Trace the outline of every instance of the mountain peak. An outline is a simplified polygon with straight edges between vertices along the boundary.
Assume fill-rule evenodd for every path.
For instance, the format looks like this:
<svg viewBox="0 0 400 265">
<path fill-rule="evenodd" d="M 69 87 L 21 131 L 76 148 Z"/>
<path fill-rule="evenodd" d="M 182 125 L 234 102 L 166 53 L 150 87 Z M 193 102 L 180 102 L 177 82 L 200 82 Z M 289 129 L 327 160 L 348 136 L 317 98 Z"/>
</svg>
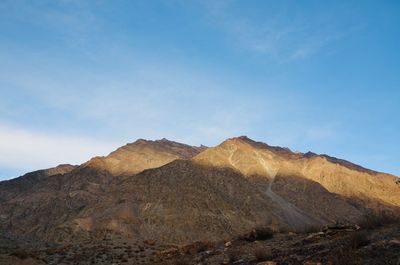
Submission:
<svg viewBox="0 0 400 265">
<path fill-rule="evenodd" d="M 146 169 L 158 167 L 177 159 L 189 159 L 196 155 L 205 148 L 201 147 L 192 146 L 168 140 L 165 137 L 160 140 L 153 140 L 139 139 L 134 142 L 125 145 L 115 150 L 105 157 L 95 157 L 83 165 L 85 167 L 92 167 L 108 171 L 109 172 L 114 175 L 130 175 L 138 173 Z"/>
<path fill-rule="evenodd" d="M 287 157 L 299 157 L 303 154 L 300 153 L 296 153 L 290 150 L 289 148 L 269 145 L 266 143 L 253 140 L 250 138 L 246 136 L 241 136 L 237 137 L 229 138 L 222 143 L 222 145 L 227 143 L 231 144 L 235 144 L 240 143 L 247 145 L 255 149 L 260 149 L 267 150 L 280 156 Z"/>
<path fill-rule="evenodd" d="M 164 138 L 156 140 L 151 140 L 140 138 L 135 141 L 130 143 L 127 143 L 125 146 L 119 147 L 122 148 L 126 146 L 139 145 L 149 145 L 149 146 L 153 145 L 162 144 L 171 145 L 190 146 L 185 144 Z M 194 145 L 193 147 L 195 147 Z"/>
<path fill-rule="evenodd" d="M 254 141 L 247 136 L 245 135 L 241 135 L 243 136 L 234 137 L 229 139 L 237 139 L 239 140 L 250 141 L 248 140 L 252 141 Z"/>
<path fill-rule="evenodd" d="M 241 136 L 240 136 L 229 138 L 226 140 L 224 141 L 231 142 L 237 141 L 248 142 L 256 142 L 248 137 L 248 136 L 243 135 Z"/>
</svg>

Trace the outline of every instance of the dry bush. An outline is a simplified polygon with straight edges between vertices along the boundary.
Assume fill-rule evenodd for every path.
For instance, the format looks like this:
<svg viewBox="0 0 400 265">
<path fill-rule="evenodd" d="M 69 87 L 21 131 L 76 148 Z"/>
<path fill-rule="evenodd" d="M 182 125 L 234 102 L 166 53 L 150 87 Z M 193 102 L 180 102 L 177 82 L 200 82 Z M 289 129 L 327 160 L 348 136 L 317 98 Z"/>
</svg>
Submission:
<svg viewBox="0 0 400 265">
<path fill-rule="evenodd" d="M 252 242 L 253 241 L 259 240 L 259 241 L 271 239 L 273 236 L 274 232 L 268 227 L 260 227 L 250 230 L 252 231 L 239 237 L 239 239 L 248 241 Z"/>
<path fill-rule="evenodd" d="M 331 256 L 329 264 L 334 265 L 361 265 L 362 263 L 360 258 L 357 254 L 354 249 L 348 248 L 341 248 Z"/>
<path fill-rule="evenodd" d="M 359 226 L 364 229 L 373 229 L 381 226 L 398 222 L 399 218 L 395 216 L 390 213 L 380 212 L 382 213 L 376 213 L 371 212 L 371 213 L 366 214 L 363 219 L 359 222 Z"/>
<path fill-rule="evenodd" d="M 23 260 L 28 258 L 29 256 L 30 258 L 30 254 L 27 251 L 23 250 L 17 250 L 9 254 L 12 256 L 16 257 L 20 259 L 24 259 Z"/>
<path fill-rule="evenodd" d="M 309 225 L 311 226 L 307 226 L 301 229 L 296 230 L 297 233 L 307 234 L 312 233 L 320 232 L 322 229 L 322 227 L 317 225 Z"/>
<path fill-rule="evenodd" d="M 357 231 L 359 232 L 354 232 L 354 233 L 350 235 L 350 247 L 354 249 L 357 249 L 364 246 L 368 245 L 370 242 L 368 239 L 368 233 L 365 231 Z"/>
<path fill-rule="evenodd" d="M 198 241 L 191 244 L 185 246 L 181 248 L 181 253 L 184 254 L 191 254 L 191 255 L 208 250 L 214 248 L 216 245 L 216 243 L 212 242 L 204 242 Z"/>
<path fill-rule="evenodd" d="M 175 265 L 189 265 L 190 263 L 190 259 L 188 258 L 183 257 L 178 259 L 177 259 L 174 264 Z"/>
<path fill-rule="evenodd" d="M 229 260 L 232 263 L 238 260 L 242 257 L 243 253 L 240 249 L 231 249 L 228 254 Z"/>
<path fill-rule="evenodd" d="M 191 264 L 190 262 L 190 258 L 188 257 L 178 257 L 180 258 L 166 260 L 162 261 L 156 264 L 165 265 L 187 265 Z"/>
<path fill-rule="evenodd" d="M 259 228 L 255 229 L 255 239 L 258 240 L 264 240 L 271 239 L 273 236 L 273 232 L 270 228 L 266 227 L 262 227 L 264 228 Z"/>
<path fill-rule="evenodd" d="M 254 255 L 257 260 L 257 262 L 259 262 L 271 260 L 272 256 L 272 250 L 269 248 L 263 247 L 259 247 L 254 250 Z"/>
</svg>

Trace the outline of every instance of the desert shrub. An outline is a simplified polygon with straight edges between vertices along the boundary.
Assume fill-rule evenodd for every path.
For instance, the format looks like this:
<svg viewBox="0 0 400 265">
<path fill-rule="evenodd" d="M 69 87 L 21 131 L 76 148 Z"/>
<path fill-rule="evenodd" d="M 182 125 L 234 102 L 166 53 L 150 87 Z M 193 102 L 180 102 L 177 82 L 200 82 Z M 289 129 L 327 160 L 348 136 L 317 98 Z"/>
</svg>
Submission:
<svg viewBox="0 0 400 265">
<path fill-rule="evenodd" d="M 206 241 L 208 242 L 200 242 L 199 246 L 198 247 L 198 252 L 200 252 L 207 251 L 207 250 L 215 248 L 217 244 L 216 242 Z"/>
<path fill-rule="evenodd" d="M 204 242 L 198 241 L 191 244 L 185 246 L 181 248 L 181 253 L 184 254 L 191 254 L 191 255 L 208 250 L 208 249 L 212 249 L 216 244 L 212 242 Z"/>
<path fill-rule="evenodd" d="M 228 253 L 229 261 L 232 263 L 238 260 L 242 257 L 243 253 L 240 249 L 231 249 Z"/>
<path fill-rule="evenodd" d="M 306 234 L 320 232 L 322 228 L 321 226 L 315 225 L 311 225 L 304 227 L 295 231 L 298 233 L 301 233 Z"/>
<path fill-rule="evenodd" d="M 73 257 L 73 261 L 76 262 L 80 262 L 85 260 L 86 258 L 86 256 L 81 253 L 76 253 Z"/>
<path fill-rule="evenodd" d="M 239 237 L 239 239 L 245 240 L 247 241 L 251 241 L 261 240 L 259 241 L 271 239 L 273 236 L 273 231 L 268 227 L 257 227 L 259 228 L 252 229 L 252 231 Z"/>
<path fill-rule="evenodd" d="M 17 250 L 13 252 L 9 255 L 16 257 L 20 259 L 25 259 L 29 257 L 30 257 L 29 253 L 24 250 Z"/>
<path fill-rule="evenodd" d="M 369 244 L 368 235 L 369 234 L 365 231 L 357 231 L 359 232 L 354 232 L 354 233 L 350 235 L 350 247 L 354 249 L 357 249 L 361 247 L 365 246 Z"/>
<path fill-rule="evenodd" d="M 271 259 L 272 255 L 272 250 L 269 248 L 263 247 L 259 247 L 254 250 L 254 255 L 258 262 L 267 261 Z"/>
<path fill-rule="evenodd" d="M 55 253 L 54 249 L 46 249 L 45 251 L 46 255 L 53 255 Z"/>
<path fill-rule="evenodd" d="M 183 257 L 181 258 L 180 258 L 176 260 L 175 261 L 174 265 L 189 265 L 190 263 L 190 259 L 188 258 Z"/>
<path fill-rule="evenodd" d="M 186 257 L 179 257 L 179 258 L 167 260 L 160 262 L 156 264 L 165 265 L 187 265 L 191 264 L 190 262 L 190 258 Z"/>
<path fill-rule="evenodd" d="M 341 248 L 333 254 L 330 258 L 330 263 L 328 264 L 337 265 L 362 265 L 361 260 L 354 249 L 348 248 Z"/>
<path fill-rule="evenodd" d="M 364 229 L 372 229 L 383 226 L 384 225 L 391 224 L 397 222 L 399 222 L 399 218 L 388 212 L 383 212 L 379 213 L 373 212 L 367 213 L 369 214 L 364 215 L 363 219 L 359 222 L 359 226 Z"/>
<path fill-rule="evenodd" d="M 255 231 L 255 239 L 258 240 L 264 240 L 271 239 L 273 236 L 273 231 L 269 228 L 267 227 L 263 227 L 265 228 L 257 228 Z"/>
</svg>

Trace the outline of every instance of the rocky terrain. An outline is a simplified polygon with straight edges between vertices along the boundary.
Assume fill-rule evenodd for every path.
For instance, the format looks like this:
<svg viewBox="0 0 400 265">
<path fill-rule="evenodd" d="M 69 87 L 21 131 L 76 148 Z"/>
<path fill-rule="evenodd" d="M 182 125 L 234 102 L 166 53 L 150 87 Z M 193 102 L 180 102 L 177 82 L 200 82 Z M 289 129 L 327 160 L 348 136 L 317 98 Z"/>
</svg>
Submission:
<svg viewBox="0 0 400 265">
<path fill-rule="evenodd" d="M 195 147 L 163 139 L 156 141 L 140 140 L 122 147 L 104 157 L 96 157 L 79 166 L 65 165 L 33 172 L 12 180 L 0 182 L 0 264 L 149 264 L 158 263 L 181 264 L 254 264 L 261 261 L 256 252 L 279 264 L 304 264 L 308 262 L 323 262 L 320 264 L 346 264 L 334 258 L 347 250 L 354 238 L 363 236 L 364 243 L 351 248 L 355 262 L 366 260 L 373 263 L 354 263 L 359 264 L 396 264 L 399 235 L 400 182 L 397 177 L 367 169 L 340 159 L 312 153 L 295 153 L 286 148 L 275 147 L 243 137 L 229 139 L 215 147 Z M 379 263 L 379 252 L 388 254 L 388 263 Z M 374 216 L 374 225 L 364 225 Z"/>
</svg>

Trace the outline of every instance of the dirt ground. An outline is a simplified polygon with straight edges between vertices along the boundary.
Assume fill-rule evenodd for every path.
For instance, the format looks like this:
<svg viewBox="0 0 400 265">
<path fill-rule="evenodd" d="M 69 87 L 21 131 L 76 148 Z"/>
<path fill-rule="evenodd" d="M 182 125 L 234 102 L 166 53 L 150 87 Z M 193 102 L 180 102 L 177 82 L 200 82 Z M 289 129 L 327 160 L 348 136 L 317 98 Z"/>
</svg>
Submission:
<svg viewBox="0 0 400 265">
<path fill-rule="evenodd" d="M 269 234 L 246 236 L 223 242 L 198 242 L 185 246 L 177 246 L 162 244 L 149 240 L 137 240 L 127 239 L 115 234 L 106 234 L 100 239 L 78 243 L 73 245 L 40 244 L 19 240 L 2 239 L 0 243 L 0 264 L 33 265 L 44 264 L 171 264 L 181 265 L 186 264 L 234 264 L 238 265 L 243 264 L 284 265 L 288 264 L 317 265 L 327 264 L 338 265 L 400 265 L 400 223 L 379 228 L 362 230 L 357 227 L 336 226 L 306 233 L 295 233 L 291 232 L 275 234 Z"/>
</svg>

